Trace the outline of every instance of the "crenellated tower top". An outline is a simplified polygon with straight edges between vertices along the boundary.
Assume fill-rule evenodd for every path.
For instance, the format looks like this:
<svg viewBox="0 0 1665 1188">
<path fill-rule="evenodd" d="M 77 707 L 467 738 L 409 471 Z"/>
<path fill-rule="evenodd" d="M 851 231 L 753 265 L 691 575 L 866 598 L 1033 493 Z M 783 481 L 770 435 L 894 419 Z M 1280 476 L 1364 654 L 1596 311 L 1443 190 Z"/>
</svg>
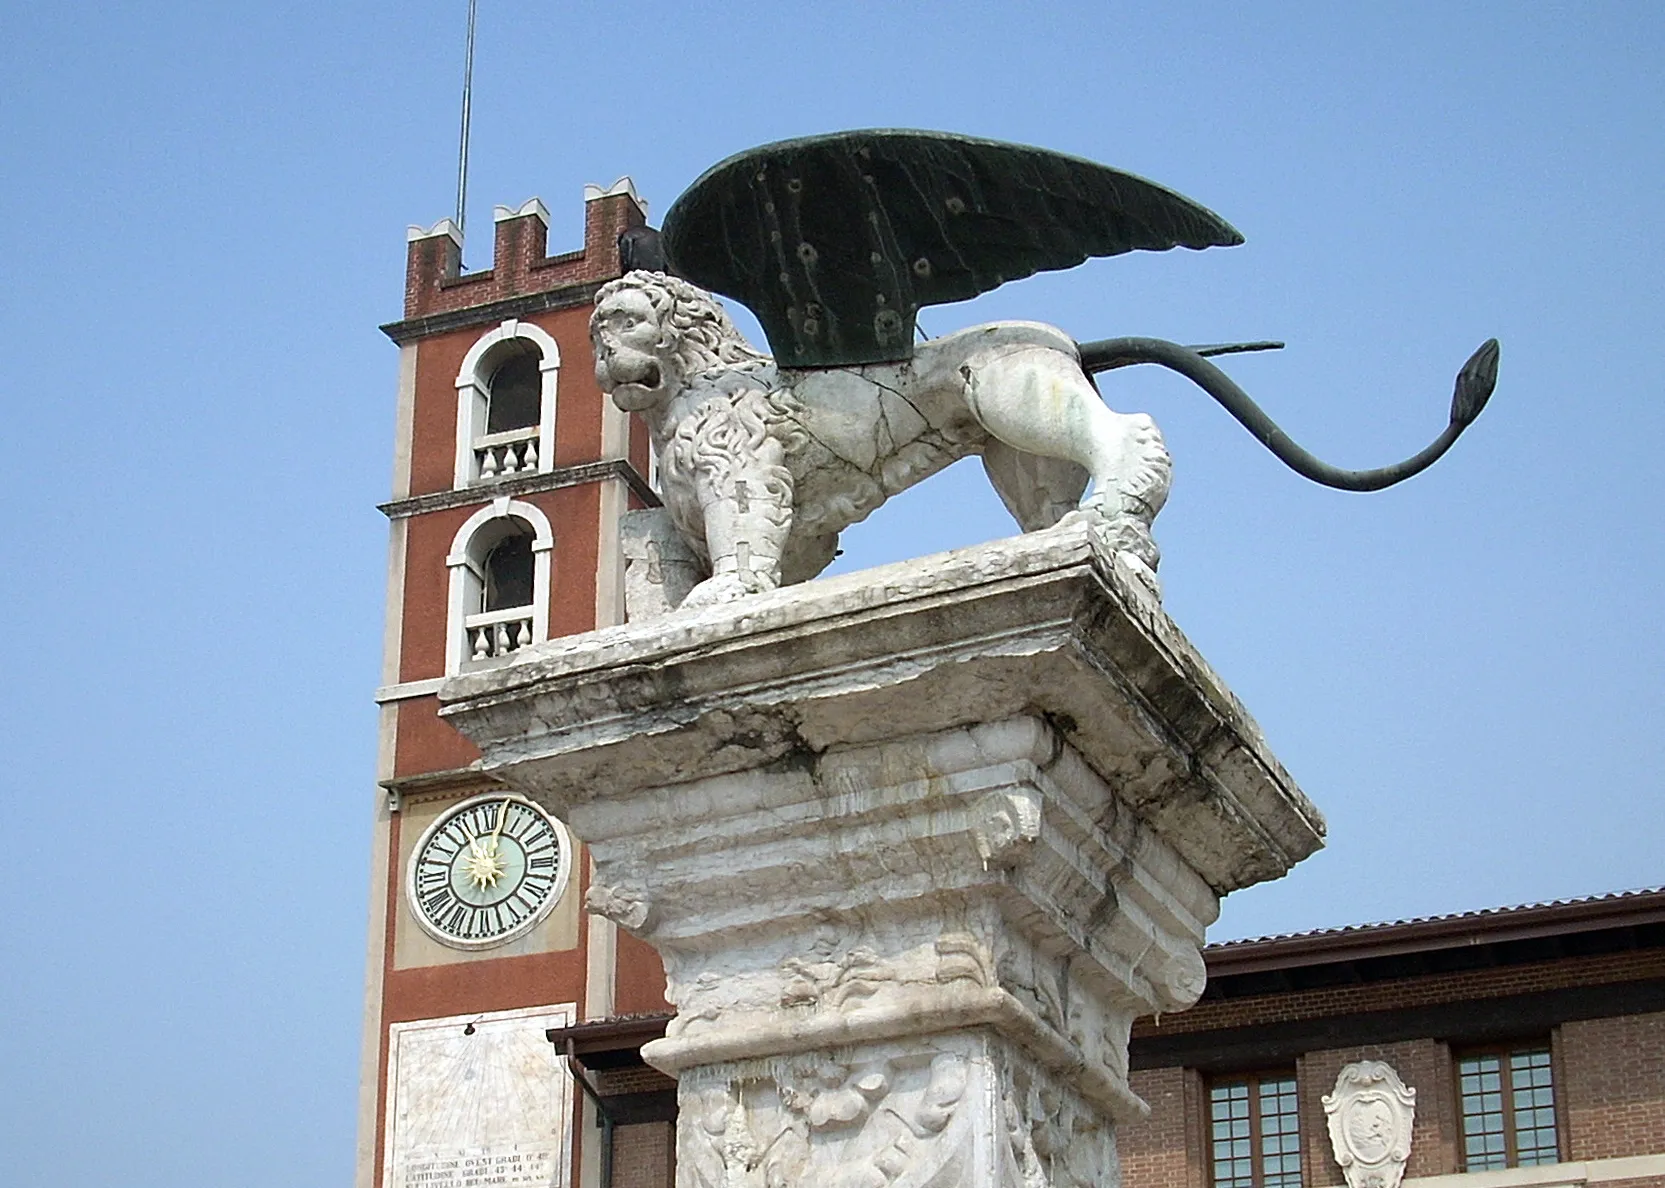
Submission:
<svg viewBox="0 0 1665 1188">
<path fill-rule="evenodd" d="M 621 274 L 618 241 L 623 232 L 646 224 L 646 203 L 638 196 L 630 179 L 625 176 L 607 188 L 592 184 L 585 186 L 585 229 L 582 249 L 549 256 L 548 251 L 549 211 L 539 199 L 533 197 L 517 208 L 497 206 L 494 212 L 494 248 L 491 268 L 465 273 L 462 268 L 463 232 L 448 217 L 429 227 L 411 226 L 407 233 L 408 245 L 404 321 L 385 328 L 397 341 L 424 329 L 410 323 L 477 309 L 495 316 L 500 311 L 484 309 L 531 296 L 581 290 L 571 294 L 576 300 L 587 300 L 589 290 Z"/>
</svg>

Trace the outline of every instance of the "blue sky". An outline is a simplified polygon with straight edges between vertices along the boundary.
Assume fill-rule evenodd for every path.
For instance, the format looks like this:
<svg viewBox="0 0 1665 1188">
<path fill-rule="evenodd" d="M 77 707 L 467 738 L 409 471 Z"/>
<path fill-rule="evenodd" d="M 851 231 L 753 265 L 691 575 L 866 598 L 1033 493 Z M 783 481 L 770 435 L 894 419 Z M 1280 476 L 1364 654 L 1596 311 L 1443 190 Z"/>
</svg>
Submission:
<svg viewBox="0 0 1665 1188">
<path fill-rule="evenodd" d="M 581 185 L 630 173 L 658 213 L 709 163 L 764 140 L 865 125 L 939 128 L 1050 146 L 1147 175 L 1212 206 L 1246 234 L 1243 248 L 1094 261 L 923 316 L 932 334 L 998 316 L 1053 321 L 1082 338 L 1144 333 L 1186 341 L 1280 337 L 1288 351 L 1232 361 L 1229 370 L 1301 442 L 1340 465 L 1373 466 L 1415 452 L 1443 426 L 1454 371 L 1486 336 L 1504 341 L 1494 404 L 1444 462 L 1410 484 L 1376 496 L 1343 496 L 1295 478 L 1181 380 L 1124 371 L 1105 378 L 1107 400 L 1155 415 L 1177 460 L 1175 493 L 1157 524 L 1169 612 L 1258 718 L 1277 754 L 1330 819 L 1331 846 L 1283 881 L 1230 898 L 1217 937 L 1243 936 L 1660 884 L 1662 705 L 1660 387 L 1665 15 L 1656 4 L 1163 4 L 511 5 L 481 0 L 468 263 L 486 266 L 491 205 L 544 197 L 555 250 L 578 246 Z M 3 709 L 8 925 L 0 931 L 0 1139 L 12 1184 L 342 1184 L 352 1164 L 378 658 L 396 352 L 374 328 L 401 313 L 405 226 L 452 210 L 464 0 L 316 4 L 11 2 L 0 25 L 0 213 L 8 578 L 0 598 L 13 629 Z M 845 569 L 1008 534 L 1010 527 L 973 463 L 914 491 L 847 535 Z"/>
</svg>

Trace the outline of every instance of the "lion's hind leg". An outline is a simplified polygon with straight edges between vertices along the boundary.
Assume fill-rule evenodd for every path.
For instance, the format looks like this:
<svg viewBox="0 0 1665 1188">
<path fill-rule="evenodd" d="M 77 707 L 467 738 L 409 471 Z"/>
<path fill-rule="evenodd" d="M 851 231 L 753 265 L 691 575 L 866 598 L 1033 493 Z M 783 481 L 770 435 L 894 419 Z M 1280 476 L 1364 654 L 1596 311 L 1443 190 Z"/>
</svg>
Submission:
<svg viewBox="0 0 1665 1188">
<path fill-rule="evenodd" d="M 1154 422 L 1143 414 L 1121 414 L 1108 408 L 1074 356 L 1041 346 L 1023 345 L 984 352 L 960 368 L 967 403 L 974 416 L 992 437 L 1019 452 L 1072 461 L 1088 470 L 1094 490 L 1087 504 L 1112 515 L 1124 513 L 1151 519 L 1166 498 L 1171 463 Z"/>
<path fill-rule="evenodd" d="M 1089 482 L 1089 473 L 1085 467 L 1067 458 L 1057 458 L 1021 451 L 996 438 L 991 438 L 982 453 L 983 465 L 993 487 L 1010 513 L 1024 531 L 1033 531 L 1051 527 L 1078 506 Z"/>
<path fill-rule="evenodd" d="M 1065 461 L 1086 471 L 1094 489 L 1079 509 L 1114 552 L 1126 554 L 1141 578 L 1155 588 L 1154 572 L 1159 555 L 1150 533 L 1151 521 L 1167 499 L 1172 463 L 1153 420 L 1142 414 L 1121 414 L 1108 408 L 1074 356 L 1043 347 L 1028 345 L 989 351 L 961 368 L 968 405 L 980 424 L 1011 453 Z M 1033 509 L 1014 505 L 1004 489 L 1000 493 L 1021 523 Z M 996 451 L 995 469 L 1010 466 Z"/>
</svg>

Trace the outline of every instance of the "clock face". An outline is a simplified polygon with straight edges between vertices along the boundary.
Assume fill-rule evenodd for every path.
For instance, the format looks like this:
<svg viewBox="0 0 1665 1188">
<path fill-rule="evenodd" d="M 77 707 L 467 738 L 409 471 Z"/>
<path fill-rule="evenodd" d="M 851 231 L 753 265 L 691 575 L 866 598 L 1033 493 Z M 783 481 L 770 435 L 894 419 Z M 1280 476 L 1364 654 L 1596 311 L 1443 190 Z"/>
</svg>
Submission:
<svg viewBox="0 0 1665 1188">
<path fill-rule="evenodd" d="M 408 902 L 416 919 L 433 937 L 454 948 L 477 949 L 505 943 L 528 932 L 547 915 L 566 887 L 570 869 L 571 842 L 563 826 L 526 799 L 510 794 L 484 794 L 451 807 L 427 828 L 411 854 L 406 883 Z"/>
</svg>

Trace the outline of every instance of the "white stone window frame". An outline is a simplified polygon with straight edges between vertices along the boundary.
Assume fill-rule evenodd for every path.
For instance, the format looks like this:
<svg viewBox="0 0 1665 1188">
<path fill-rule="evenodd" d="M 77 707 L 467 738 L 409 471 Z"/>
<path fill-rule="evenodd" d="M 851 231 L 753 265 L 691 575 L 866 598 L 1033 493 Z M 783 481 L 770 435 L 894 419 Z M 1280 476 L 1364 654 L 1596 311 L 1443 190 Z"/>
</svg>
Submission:
<svg viewBox="0 0 1665 1188">
<path fill-rule="evenodd" d="M 463 489 L 484 481 L 479 478 L 476 454 L 488 423 L 490 378 L 499 361 L 492 358 L 502 344 L 518 338 L 534 344 L 540 355 L 540 410 L 537 439 L 537 473 L 550 472 L 554 466 L 558 378 L 561 365 L 559 347 L 551 335 L 537 325 L 510 318 L 481 336 L 466 353 L 455 382 L 458 396 L 454 488 Z"/>
<path fill-rule="evenodd" d="M 491 666 L 497 659 L 473 661 L 468 640 L 469 619 L 478 613 L 485 585 L 484 556 L 475 556 L 474 542 L 488 526 L 503 519 L 518 519 L 533 529 L 532 643 L 544 642 L 548 637 L 553 532 L 547 516 L 535 505 L 502 495 L 470 516 L 454 536 L 446 561 L 448 569 L 448 602 L 446 652 L 446 675 L 455 675 L 467 669 Z"/>
</svg>

